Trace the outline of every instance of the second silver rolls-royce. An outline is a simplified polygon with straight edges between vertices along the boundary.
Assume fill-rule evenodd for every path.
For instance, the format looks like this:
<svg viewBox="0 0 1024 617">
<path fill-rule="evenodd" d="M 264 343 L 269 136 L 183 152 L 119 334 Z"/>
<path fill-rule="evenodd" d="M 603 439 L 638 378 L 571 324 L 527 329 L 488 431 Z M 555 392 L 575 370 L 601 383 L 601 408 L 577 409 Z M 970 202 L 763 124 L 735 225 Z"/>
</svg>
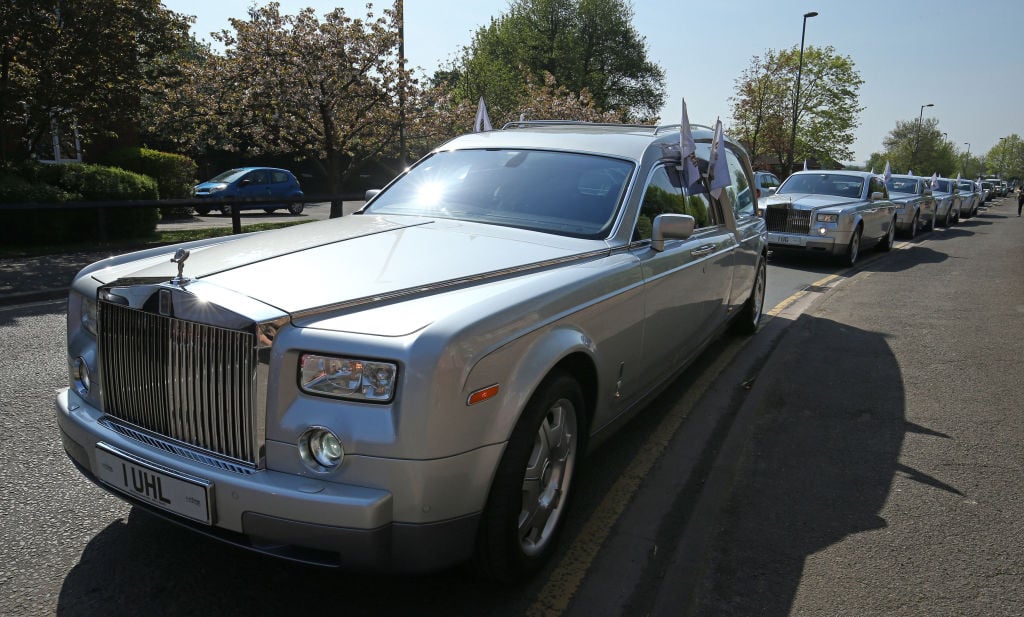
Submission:
<svg viewBox="0 0 1024 617">
<path fill-rule="evenodd" d="M 785 180 L 774 195 L 768 198 L 764 214 L 767 226 L 769 247 L 773 250 L 788 250 L 822 254 L 837 258 L 847 266 L 857 262 L 862 247 L 876 246 L 885 252 L 892 247 L 896 226 L 896 206 L 890 199 L 882 177 L 868 172 L 815 170 L 794 173 Z"/>
</svg>

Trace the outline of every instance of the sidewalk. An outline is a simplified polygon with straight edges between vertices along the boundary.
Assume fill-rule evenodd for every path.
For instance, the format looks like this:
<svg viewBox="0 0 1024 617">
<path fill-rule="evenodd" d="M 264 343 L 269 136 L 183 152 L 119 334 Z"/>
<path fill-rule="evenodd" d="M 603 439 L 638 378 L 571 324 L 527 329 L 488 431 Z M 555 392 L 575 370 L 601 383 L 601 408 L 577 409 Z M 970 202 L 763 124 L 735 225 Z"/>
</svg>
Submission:
<svg viewBox="0 0 1024 617">
<path fill-rule="evenodd" d="M 0 307 L 24 303 L 60 299 L 66 297 L 69 285 L 77 272 L 87 265 L 114 255 L 130 252 L 132 247 L 122 247 L 98 251 L 78 251 L 60 254 L 24 257 L 3 258 L 0 262 Z"/>
</svg>

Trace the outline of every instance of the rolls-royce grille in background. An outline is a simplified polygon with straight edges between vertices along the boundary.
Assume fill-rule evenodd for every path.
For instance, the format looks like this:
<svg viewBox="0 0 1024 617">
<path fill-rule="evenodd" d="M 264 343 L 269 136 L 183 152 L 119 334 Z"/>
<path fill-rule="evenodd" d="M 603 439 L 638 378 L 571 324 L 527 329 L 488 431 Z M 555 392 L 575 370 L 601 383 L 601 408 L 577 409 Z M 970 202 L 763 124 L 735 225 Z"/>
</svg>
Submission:
<svg viewBox="0 0 1024 617">
<path fill-rule="evenodd" d="M 149 313 L 107 302 L 100 302 L 99 356 L 104 377 L 103 393 L 105 410 L 108 415 L 160 435 L 251 465 L 257 465 L 260 449 L 256 427 L 254 397 L 256 364 L 255 337 L 250 333 L 216 327 Z"/>
<path fill-rule="evenodd" d="M 767 206 L 765 218 L 768 231 L 773 232 L 808 234 L 810 230 L 810 211 L 790 208 L 789 204 L 771 204 Z"/>
</svg>

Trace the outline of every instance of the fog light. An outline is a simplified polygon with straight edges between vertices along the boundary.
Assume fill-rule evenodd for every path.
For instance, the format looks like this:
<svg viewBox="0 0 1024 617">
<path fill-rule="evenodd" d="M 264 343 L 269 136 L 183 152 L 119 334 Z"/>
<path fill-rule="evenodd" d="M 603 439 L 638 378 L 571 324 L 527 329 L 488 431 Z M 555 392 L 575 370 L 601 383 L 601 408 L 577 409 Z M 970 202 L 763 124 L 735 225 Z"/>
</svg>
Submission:
<svg viewBox="0 0 1024 617">
<path fill-rule="evenodd" d="M 818 230 L 819 234 L 820 235 L 824 236 L 826 233 L 826 228 L 822 227 L 821 226 Z"/>
<path fill-rule="evenodd" d="M 337 436 L 327 428 L 321 427 L 312 427 L 303 433 L 298 444 L 300 456 L 305 464 L 314 471 L 321 472 L 331 471 L 339 466 L 344 456 L 344 451 L 341 443 Z"/>
<path fill-rule="evenodd" d="M 74 389 L 80 395 L 85 396 L 88 392 L 91 386 L 91 382 L 88 364 L 83 357 L 79 356 L 72 363 L 72 379 L 74 383 Z"/>
</svg>

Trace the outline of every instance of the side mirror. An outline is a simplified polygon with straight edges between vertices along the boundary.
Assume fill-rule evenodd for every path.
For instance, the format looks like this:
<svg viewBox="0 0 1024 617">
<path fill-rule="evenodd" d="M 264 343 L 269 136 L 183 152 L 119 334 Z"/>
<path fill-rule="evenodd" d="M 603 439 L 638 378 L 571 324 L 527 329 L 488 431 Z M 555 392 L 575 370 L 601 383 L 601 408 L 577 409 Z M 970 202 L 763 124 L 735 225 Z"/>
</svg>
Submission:
<svg viewBox="0 0 1024 617">
<path fill-rule="evenodd" d="M 931 196 L 933 191 L 929 188 L 925 187 L 922 191 L 922 195 L 927 196 Z"/>
<path fill-rule="evenodd" d="M 381 189 L 370 189 L 365 192 L 364 197 L 364 201 L 369 201 L 379 193 L 380 193 Z"/>
<path fill-rule="evenodd" d="M 251 184 L 252 184 L 252 180 L 248 178 L 244 178 L 246 179 L 242 179 L 239 183 L 239 186 L 247 186 Z"/>
<path fill-rule="evenodd" d="M 652 249 L 659 252 L 664 251 L 666 239 L 686 239 L 692 235 L 695 227 L 695 220 L 691 215 L 677 214 L 662 214 L 655 217 L 653 224 L 652 237 Z"/>
<path fill-rule="evenodd" d="M 777 187 L 771 187 L 769 188 L 768 189 L 768 195 L 770 196 L 776 194 L 777 191 Z"/>
<path fill-rule="evenodd" d="M 870 199 L 871 201 L 875 201 L 884 199 L 884 195 L 881 191 L 876 191 L 871 194 Z"/>
</svg>

